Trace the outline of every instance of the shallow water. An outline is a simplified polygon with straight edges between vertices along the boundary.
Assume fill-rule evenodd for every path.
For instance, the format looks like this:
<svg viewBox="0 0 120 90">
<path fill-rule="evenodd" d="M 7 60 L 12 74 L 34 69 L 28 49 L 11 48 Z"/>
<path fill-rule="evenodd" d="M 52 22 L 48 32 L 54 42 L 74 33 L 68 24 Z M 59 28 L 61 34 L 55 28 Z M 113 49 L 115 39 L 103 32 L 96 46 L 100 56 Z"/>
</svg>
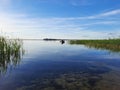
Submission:
<svg viewBox="0 0 120 90">
<path fill-rule="evenodd" d="M 25 54 L 18 64 L 15 66 L 13 68 L 11 63 L 7 68 L 6 72 L 1 73 L 0 78 L 0 90 L 119 90 L 120 86 L 120 53 L 116 52 L 117 53 L 114 53 L 108 50 L 98 50 L 94 48 L 89 48 L 83 45 L 71 45 L 66 43 L 62 44 L 58 41 L 24 41 L 24 44 Z"/>
</svg>

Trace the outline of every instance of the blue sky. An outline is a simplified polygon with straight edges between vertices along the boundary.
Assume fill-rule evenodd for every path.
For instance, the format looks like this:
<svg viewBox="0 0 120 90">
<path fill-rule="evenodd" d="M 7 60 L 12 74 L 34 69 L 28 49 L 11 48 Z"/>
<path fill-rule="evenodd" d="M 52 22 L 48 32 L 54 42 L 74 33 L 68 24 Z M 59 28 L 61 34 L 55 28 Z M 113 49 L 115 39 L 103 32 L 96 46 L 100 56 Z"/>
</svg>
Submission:
<svg viewBox="0 0 120 90">
<path fill-rule="evenodd" d="M 99 38 L 103 38 L 116 37 L 120 36 L 120 0 L 0 0 L 0 25 L 1 31 L 5 34 L 11 36 L 9 37 L 29 38 L 69 38 L 84 39 Z"/>
</svg>

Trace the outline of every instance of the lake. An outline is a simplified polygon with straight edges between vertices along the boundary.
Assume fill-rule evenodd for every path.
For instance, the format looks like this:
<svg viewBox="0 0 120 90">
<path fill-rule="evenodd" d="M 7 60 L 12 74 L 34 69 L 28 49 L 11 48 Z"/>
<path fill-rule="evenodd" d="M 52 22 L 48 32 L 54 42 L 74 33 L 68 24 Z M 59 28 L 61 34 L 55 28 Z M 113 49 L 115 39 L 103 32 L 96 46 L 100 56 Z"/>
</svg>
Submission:
<svg viewBox="0 0 120 90">
<path fill-rule="evenodd" d="M 68 43 L 62 44 L 58 41 L 37 41 L 33 40 L 29 41 L 25 40 L 27 41 L 23 41 L 23 47 L 25 51 L 25 53 L 21 58 L 20 60 L 16 61 L 16 60 L 6 65 L 6 61 L 4 63 L 0 62 L 0 90 L 119 90 L 120 86 L 120 52 L 114 52 L 106 49 L 102 49 L 90 48 L 84 45 L 72 45 Z M 16 64 L 13 63 L 18 63 Z"/>
</svg>

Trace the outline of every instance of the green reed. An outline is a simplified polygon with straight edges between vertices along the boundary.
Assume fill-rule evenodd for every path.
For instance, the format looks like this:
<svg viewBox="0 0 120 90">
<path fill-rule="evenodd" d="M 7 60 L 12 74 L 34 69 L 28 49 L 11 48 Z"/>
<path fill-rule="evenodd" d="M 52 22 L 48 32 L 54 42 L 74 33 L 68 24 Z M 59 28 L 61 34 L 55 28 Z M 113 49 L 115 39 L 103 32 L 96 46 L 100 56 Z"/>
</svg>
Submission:
<svg viewBox="0 0 120 90">
<path fill-rule="evenodd" d="M 1 36 L 0 39 L 0 73 L 6 72 L 9 65 L 10 66 L 12 63 L 12 66 L 17 66 L 15 65 L 19 64 L 20 60 L 21 59 L 23 54 L 24 54 L 24 51 L 22 45 L 22 40 L 18 39 L 9 39 L 5 37 Z"/>
<path fill-rule="evenodd" d="M 120 39 L 104 39 L 102 40 L 70 40 L 69 43 L 72 44 L 82 44 L 90 48 L 103 49 L 109 50 L 113 52 L 120 52 Z"/>
</svg>

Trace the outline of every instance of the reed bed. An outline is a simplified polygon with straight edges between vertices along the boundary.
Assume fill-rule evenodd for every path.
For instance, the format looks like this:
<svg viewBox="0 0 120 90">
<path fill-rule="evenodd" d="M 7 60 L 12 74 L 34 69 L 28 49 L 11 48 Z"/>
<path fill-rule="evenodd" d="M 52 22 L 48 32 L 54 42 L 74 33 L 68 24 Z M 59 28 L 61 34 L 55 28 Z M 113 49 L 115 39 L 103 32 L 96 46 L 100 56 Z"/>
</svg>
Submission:
<svg viewBox="0 0 120 90">
<path fill-rule="evenodd" d="M 82 44 L 90 48 L 103 49 L 109 50 L 113 52 L 120 52 L 120 39 L 105 39 L 103 40 L 70 40 L 70 42 L 68 43 L 73 44 L 79 44 L 77 45 Z"/>
<path fill-rule="evenodd" d="M 24 51 L 22 47 L 22 40 L 18 39 L 9 39 L 5 37 L 1 36 L 0 37 L 0 73 L 6 72 L 8 67 L 8 66 L 12 64 L 13 66 L 17 66 L 15 65 L 19 64 L 20 60 L 21 59 L 23 54 L 24 54 Z"/>
</svg>

